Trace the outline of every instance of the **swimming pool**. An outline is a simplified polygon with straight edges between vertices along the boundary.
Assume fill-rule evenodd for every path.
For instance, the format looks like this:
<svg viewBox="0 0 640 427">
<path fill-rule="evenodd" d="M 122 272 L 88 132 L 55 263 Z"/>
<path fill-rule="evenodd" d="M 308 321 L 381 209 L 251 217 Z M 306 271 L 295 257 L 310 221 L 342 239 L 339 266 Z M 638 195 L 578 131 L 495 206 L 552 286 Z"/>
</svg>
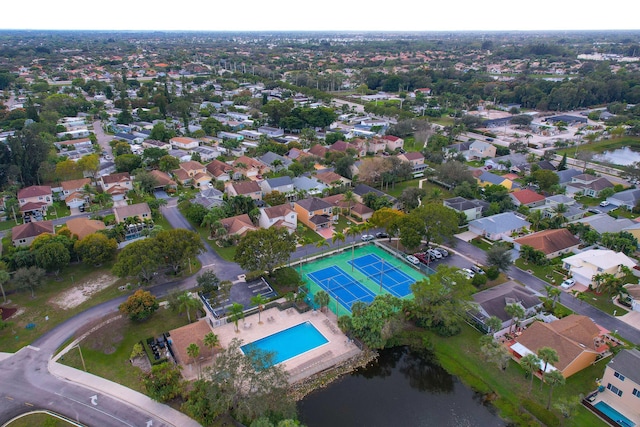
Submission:
<svg viewBox="0 0 640 427">
<path fill-rule="evenodd" d="M 632 421 L 620 413 L 605 402 L 604 401 L 600 401 L 593 406 L 596 408 L 618 424 L 623 427 L 633 427 L 636 425 Z"/>
<path fill-rule="evenodd" d="M 309 321 L 307 321 L 263 338 L 248 344 L 241 346 L 241 350 L 245 353 L 250 350 L 257 349 L 267 352 L 271 352 L 275 354 L 273 364 L 278 364 L 316 348 L 329 342 Z"/>
</svg>

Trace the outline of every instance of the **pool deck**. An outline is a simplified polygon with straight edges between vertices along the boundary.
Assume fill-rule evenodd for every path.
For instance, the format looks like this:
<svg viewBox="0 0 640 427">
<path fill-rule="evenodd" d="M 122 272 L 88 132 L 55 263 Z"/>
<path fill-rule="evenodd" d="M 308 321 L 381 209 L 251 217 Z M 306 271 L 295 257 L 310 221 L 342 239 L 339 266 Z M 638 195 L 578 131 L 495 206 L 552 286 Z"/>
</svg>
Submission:
<svg viewBox="0 0 640 427">
<path fill-rule="evenodd" d="M 311 322 L 329 342 L 286 361 L 281 364 L 290 375 L 290 382 L 293 383 L 301 380 L 360 353 L 359 349 L 338 329 L 336 315 L 329 310 L 325 313 L 318 311 L 309 311 L 305 313 L 300 313 L 292 307 L 282 311 L 276 308 L 271 308 L 262 312 L 260 316 L 262 324 L 258 323 L 258 314 L 253 314 L 238 322 L 238 332 L 235 332 L 235 323 L 228 323 L 212 330 L 218 336 L 221 347 L 226 348 L 232 339 L 237 338 L 242 340 L 244 345 L 307 321 Z"/>
</svg>

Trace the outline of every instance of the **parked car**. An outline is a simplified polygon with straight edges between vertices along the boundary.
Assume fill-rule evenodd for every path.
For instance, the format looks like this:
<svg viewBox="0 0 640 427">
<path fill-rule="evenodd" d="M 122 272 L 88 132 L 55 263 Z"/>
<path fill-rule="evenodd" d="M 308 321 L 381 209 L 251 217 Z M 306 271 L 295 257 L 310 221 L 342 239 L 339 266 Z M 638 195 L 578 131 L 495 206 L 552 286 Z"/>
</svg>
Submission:
<svg viewBox="0 0 640 427">
<path fill-rule="evenodd" d="M 471 270 L 467 268 L 462 268 L 461 271 L 468 279 L 472 279 L 475 275 L 475 273 Z"/>
<path fill-rule="evenodd" d="M 363 242 L 370 241 L 376 238 L 373 235 L 365 234 L 366 235 L 362 235 L 361 239 Z"/>
<path fill-rule="evenodd" d="M 440 259 L 443 258 L 442 254 L 439 252 L 433 249 L 429 249 L 428 251 L 427 249 L 427 253 L 432 256 L 432 257 L 436 259 Z"/>
<path fill-rule="evenodd" d="M 386 233 L 382 232 L 378 232 L 377 234 L 376 232 L 376 238 L 387 238 L 390 236 Z"/>
<path fill-rule="evenodd" d="M 406 258 L 407 261 L 415 265 L 418 265 L 420 262 L 418 258 L 417 258 L 413 255 L 407 255 Z"/>
<path fill-rule="evenodd" d="M 572 287 L 575 283 L 575 280 L 570 278 L 565 280 L 564 280 L 561 285 L 560 285 L 562 289 L 568 289 Z"/>
<path fill-rule="evenodd" d="M 418 260 L 424 264 L 428 264 L 431 262 L 431 258 L 428 254 L 424 253 L 420 252 L 422 253 L 415 253 L 414 255 Z"/>
<path fill-rule="evenodd" d="M 474 273 L 481 274 L 485 274 L 484 270 L 480 267 L 476 265 L 472 265 L 470 268 Z"/>
<path fill-rule="evenodd" d="M 610 205 L 610 202 L 605 200 L 601 202 L 600 202 L 599 206 L 604 207 L 606 207 Z"/>
<path fill-rule="evenodd" d="M 590 208 L 589 207 L 588 212 L 595 214 L 598 214 L 603 213 L 601 211 L 595 208 Z"/>
<path fill-rule="evenodd" d="M 435 251 L 439 253 L 444 257 L 446 257 L 450 254 L 449 253 L 446 249 L 442 248 L 434 248 Z"/>
</svg>

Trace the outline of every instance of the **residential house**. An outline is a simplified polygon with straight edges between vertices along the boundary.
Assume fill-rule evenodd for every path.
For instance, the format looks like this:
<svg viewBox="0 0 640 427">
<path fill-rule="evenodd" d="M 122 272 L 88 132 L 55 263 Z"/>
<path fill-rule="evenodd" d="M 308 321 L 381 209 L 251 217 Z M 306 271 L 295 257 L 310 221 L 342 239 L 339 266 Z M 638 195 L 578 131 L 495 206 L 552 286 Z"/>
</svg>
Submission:
<svg viewBox="0 0 640 427">
<path fill-rule="evenodd" d="M 235 236 L 240 237 L 244 236 L 247 232 L 259 230 L 257 229 L 259 228 L 254 226 L 250 218 L 247 214 L 240 215 L 220 220 L 221 225 L 226 229 L 228 236 Z"/>
<path fill-rule="evenodd" d="M 17 195 L 20 211 L 25 217 L 29 217 L 33 216 L 37 219 L 46 213 L 48 207 L 53 205 L 53 196 L 51 186 L 46 186 L 34 185 L 18 190 Z"/>
<path fill-rule="evenodd" d="M 635 222 L 627 218 L 614 218 L 606 213 L 599 214 L 588 216 L 572 222 L 573 223 L 581 223 L 587 225 L 600 234 L 607 233 L 617 233 L 632 227 L 638 223 Z"/>
<path fill-rule="evenodd" d="M 359 202 L 363 202 L 363 199 L 366 194 L 373 193 L 379 197 L 384 197 L 388 199 L 392 204 L 392 206 L 396 206 L 397 200 L 393 197 L 379 190 L 369 186 L 365 184 L 359 184 L 354 187 L 352 191 L 356 197 Z"/>
<path fill-rule="evenodd" d="M 298 220 L 313 230 L 316 231 L 320 229 L 330 227 L 333 208 L 331 204 L 319 198 L 311 197 L 306 199 L 295 201 L 293 206 L 298 216 Z"/>
<path fill-rule="evenodd" d="M 599 197 L 600 191 L 606 188 L 614 188 L 613 184 L 605 178 L 601 177 L 597 177 L 587 174 L 580 174 L 572 177 L 571 182 L 566 184 L 566 188 L 567 194 L 575 194 L 593 197 Z"/>
<path fill-rule="evenodd" d="M 496 147 L 492 144 L 485 142 L 476 140 L 471 143 L 467 152 L 463 153 L 468 160 L 472 160 L 488 158 L 494 158 L 496 155 Z"/>
<path fill-rule="evenodd" d="M 553 229 L 545 230 L 522 237 L 514 240 L 514 248 L 519 252 L 522 246 L 529 246 L 539 251 L 543 252 L 548 259 L 552 259 L 564 254 L 575 252 L 581 243 L 580 239 L 577 238 L 566 229 Z"/>
<path fill-rule="evenodd" d="M 266 179 L 260 182 L 260 187 L 263 191 L 263 195 L 269 194 L 274 191 L 277 191 L 287 196 L 291 196 L 294 191 L 294 185 L 291 177 L 287 176 L 281 176 L 283 177 L 272 178 Z"/>
<path fill-rule="evenodd" d="M 298 160 L 312 155 L 298 148 L 294 147 L 289 150 L 285 155 L 285 157 L 291 160 Z"/>
<path fill-rule="evenodd" d="M 172 149 L 168 151 L 169 155 L 179 160 L 179 162 L 184 162 L 189 161 L 191 160 L 191 156 L 190 152 L 180 149 Z"/>
<path fill-rule="evenodd" d="M 284 130 L 279 128 L 275 128 L 267 126 L 262 126 L 257 129 L 257 133 L 263 134 L 271 138 L 283 137 L 284 135 Z"/>
<path fill-rule="evenodd" d="M 139 136 L 137 136 L 131 133 L 117 133 L 114 135 L 114 139 L 118 139 L 117 140 L 126 142 L 132 145 L 135 144 L 142 144 L 143 141 L 144 143 L 144 138 Z"/>
<path fill-rule="evenodd" d="M 320 144 L 315 144 L 309 149 L 308 153 L 312 155 L 316 156 L 322 159 L 325 159 L 325 156 L 328 151 L 328 148 Z"/>
<path fill-rule="evenodd" d="M 468 221 L 472 221 L 476 219 L 481 218 L 488 209 L 490 205 L 489 203 L 478 199 L 469 200 L 462 197 L 454 197 L 452 198 L 443 200 L 443 205 L 460 213 L 464 213 Z"/>
<path fill-rule="evenodd" d="M 390 135 L 385 135 L 381 138 L 386 144 L 387 151 L 392 152 L 393 152 L 399 149 L 403 149 L 405 140 L 396 136 Z"/>
<path fill-rule="evenodd" d="M 600 328 L 587 316 L 572 314 L 563 318 L 550 323 L 534 322 L 516 338 L 516 343 L 509 347 L 517 361 L 528 354 L 536 354 L 542 347 L 549 347 L 555 350 L 559 361 L 547 364 L 547 372 L 557 370 L 566 378 L 592 365 L 608 347 L 604 343 Z M 544 369 L 545 365 L 542 361 L 540 370 Z"/>
<path fill-rule="evenodd" d="M 334 187 L 342 185 L 350 185 L 352 181 L 351 180 L 340 175 L 332 171 L 325 171 L 321 172 L 318 172 L 315 176 L 316 179 L 329 187 Z"/>
<path fill-rule="evenodd" d="M 306 195 L 301 198 L 306 198 L 306 196 L 317 196 L 321 195 L 328 186 L 320 181 L 315 177 L 300 176 L 292 179 L 293 184 L 296 197 L 300 197 L 300 195 Z"/>
<path fill-rule="evenodd" d="M 370 153 L 377 153 L 385 151 L 387 147 L 386 141 L 383 140 L 378 138 L 373 138 L 366 141 L 367 146 L 366 150 Z"/>
<path fill-rule="evenodd" d="M 582 174 L 582 172 L 578 170 L 574 169 L 567 169 L 560 171 L 556 171 L 557 176 L 558 174 L 559 180 L 558 185 L 564 188 L 566 185 L 572 181 L 573 177 L 577 176 Z"/>
<path fill-rule="evenodd" d="M 349 143 L 341 140 L 337 141 L 329 147 L 329 151 L 335 151 L 345 153 L 349 150 L 354 150 L 356 157 L 362 157 L 366 156 L 366 144 L 357 145 L 353 143 Z"/>
<path fill-rule="evenodd" d="M 91 178 L 81 178 L 83 179 L 70 180 L 61 182 L 61 186 L 62 190 L 64 196 L 67 196 L 75 192 L 83 192 L 86 186 L 91 186 Z"/>
<path fill-rule="evenodd" d="M 273 171 L 278 171 L 283 169 L 287 169 L 293 162 L 290 158 L 284 157 L 272 152 L 268 152 L 257 159 L 262 163 L 268 168 Z"/>
<path fill-rule="evenodd" d="M 270 207 L 266 207 L 260 208 L 259 224 L 261 228 L 267 229 L 273 226 L 287 228 L 290 233 L 295 232 L 297 227 L 297 212 L 293 209 L 291 207 L 289 203 L 284 203 L 286 204 Z"/>
<path fill-rule="evenodd" d="M 626 414 L 627 416 L 636 420 L 640 418 L 640 351 L 634 348 L 632 349 L 624 349 L 614 356 L 612 360 L 607 364 L 602 378 L 601 383 L 606 389 L 604 393 L 604 398 L 609 405 L 622 414 Z M 618 420 L 614 419 L 613 421 L 619 424 Z"/>
<path fill-rule="evenodd" d="M 543 217 L 548 218 L 556 216 L 559 206 L 563 206 L 565 211 L 562 215 L 568 221 L 573 221 L 581 218 L 588 212 L 576 203 L 575 199 L 561 194 L 546 197 L 544 204 L 533 208 L 532 210 L 541 210 Z"/>
<path fill-rule="evenodd" d="M 208 162 L 216 158 L 221 155 L 220 151 L 214 148 L 206 146 L 199 146 L 190 150 L 190 153 L 192 156 L 197 153 L 200 157 L 201 161 Z"/>
<path fill-rule="evenodd" d="M 490 172 L 484 171 L 476 178 L 478 181 L 479 186 L 484 187 L 490 185 L 500 185 L 510 190 L 511 190 L 520 186 L 511 180 L 499 175 Z"/>
<path fill-rule="evenodd" d="M 534 317 L 543 304 L 539 294 L 530 288 L 521 285 L 513 281 L 509 281 L 500 285 L 478 292 L 473 295 L 473 303 L 474 307 L 468 314 L 478 323 L 486 328 L 486 320 L 493 316 L 499 318 L 502 322 L 501 329 L 510 328 L 512 319 L 505 309 L 508 304 L 518 304 L 525 310 L 525 318 L 518 320 L 523 321 Z"/>
<path fill-rule="evenodd" d="M 626 289 L 626 291 L 628 296 L 628 300 L 631 305 L 632 310 L 640 312 L 640 284 L 626 284 L 622 286 Z"/>
<path fill-rule="evenodd" d="M 93 149 L 92 141 L 88 138 L 82 138 L 78 139 L 69 140 L 54 142 L 54 144 L 58 149 L 68 151 L 68 150 L 89 149 Z"/>
<path fill-rule="evenodd" d="M 121 172 L 100 177 L 100 183 L 103 191 L 111 195 L 113 201 L 115 206 L 123 205 L 126 200 L 126 196 L 127 192 L 133 190 L 133 181 L 128 172 Z"/>
<path fill-rule="evenodd" d="M 353 202 L 349 203 L 344 200 L 344 194 L 335 194 L 337 195 L 328 196 L 321 199 L 329 203 L 333 206 L 339 208 L 342 214 L 346 215 L 350 214 L 364 221 L 366 221 L 370 219 L 375 211 L 367 206 L 360 202 Z"/>
<path fill-rule="evenodd" d="M 640 202 L 640 189 L 636 188 L 622 191 L 614 194 L 606 199 L 611 205 L 618 207 L 623 207 L 630 211 L 634 209 Z"/>
<path fill-rule="evenodd" d="M 179 136 L 181 137 L 175 137 L 170 139 L 170 143 L 173 148 L 184 150 L 191 150 L 200 145 L 199 140 L 192 138 Z"/>
<path fill-rule="evenodd" d="M 172 179 L 170 175 L 165 172 L 158 170 L 153 170 L 148 173 L 154 178 L 155 184 L 154 189 L 166 189 L 170 188 L 175 189 L 177 188 L 177 183 Z"/>
<path fill-rule="evenodd" d="M 201 190 L 199 194 L 194 198 L 192 202 L 201 205 L 207 209 L 217 206 L 222 206 L 224 203 L 224 193 L 217 189 L 213 188 L 206 188 Z"/>
<path fill-rule="evenodd" d="M 423 154 L 419 152 L 408 152 L 401 154 L 397 155 L 397 158 L 410 163 L 413 169 L 414 174 L 423 172 L 429 167 L 425 163 L 425 158 Z"/>
<path fill-rule="evenodd" d="M 239 196 L 239 195 L 251 197 L 254 200 L 262 200 L 262 190 L 257 182 L 253 181 L 239 181 L 230 183 L 225 187 L 225 191 L 230 197 Z"/>
<path fill-rule="evenodd" d="M 259 161 L 247 156 L 242 155 L 233 161 L 232 165 L 234 169 L 233 179 L 241 179 L 243 176 L 249 179 L 261 179 L 263 174 L 270 171 L 270 169 Z"/>
<path fill-rule="evenodd" d="M 117 223 L 125 222 L 129 218 L 135 219 L 139 223 L 152 219 L 151 211 L 147 203 L 145 202 L 135 204 L 117 207 L 113 209 L 115 217 Z"/>
<path fill-rule="evenodd" d="M 96 232 L 100 230 L 104 230 L 106 227 L 103 221 L 89 219 L 87 218 L 74 218 L 67 221 L 65 225 L 68 228 L 72 235 L 76 235 L 79 241 L 87 236 Z"/>
<path fill-rule="evenodd" d="M 187 161 L 179 164 L 179 168 L 172 171 L 173 174 L 177 181 L 182 185 L 190 185 L 196 188 L 202 188 L 208 186 L 211 181 L 211 177 L 207 172 L 206 167 L 200 163 L 195 161 Z"/>
<path fill-rule="evenodd" d="M 169 151 L 172 147 L 173 146 L 169 143 L 156 140 L 146 140 L 142 142 L 142 147 L 145 148 L 156 148 L 165 150 Z"/>
<path fill-rule="evenodd" d="M 16 226 L 11 229 L 11 239 L 15 247 L 22 246 L 30 246 L 34 239 L 40 235 L 45 233 L 54 234 L 54 226 L 52 221 L 40 221 L 36 222 L 28 222 Z"/>
<path fill-rule="evenodd" d="M 611 250 L 599 249 L 591 249 L 563 259 L 563 268 L 569 271 L 569 273 L 577 282 L 587 286 L 594 284 L 593 277 L 599 274 L 612 274 L 618 277 L 623 275 L 622 271 L 620 267 L 624 265 L 632 270 L 636 266 L 636 262 L 621 252 L 615 252 Z"/>
<path fill-rule="evenodd" d="M 529 222 L 521 218 L 511 211 L 502 213 L 483 218 L 480 218 L 469 222 L 469 231 L 493 241 L 501 240 L 504 238 L 520 232 L 531 225 Z"/>
<path fill-rule="evenodd" d="M 515 191 L 509 194 L 509 195 L 513 202 L 516 207 L 525 206 L 531 208 L 543 205 L 545 202 L 545 196 L 539 194 L 529 189 L 520 189 L 522 190 Z"/>
<path fill-rule="evenodd" d="M 225 182 L 231 180 L 233 173 L 233 167 L 221 161 L 215 159 L 206 165 L 206 169 L 209 174 L 216 180 Z"/>
</svg>

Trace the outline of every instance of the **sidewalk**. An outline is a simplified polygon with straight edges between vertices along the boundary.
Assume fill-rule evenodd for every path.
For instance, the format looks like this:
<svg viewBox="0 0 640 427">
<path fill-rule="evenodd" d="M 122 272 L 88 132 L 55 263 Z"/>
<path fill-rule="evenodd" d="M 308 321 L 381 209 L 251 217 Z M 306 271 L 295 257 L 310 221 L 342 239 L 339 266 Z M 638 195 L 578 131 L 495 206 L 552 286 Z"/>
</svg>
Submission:
<svg viewBox="0 0 640 427">
<path fill-rule="evenodd" d="M 131 389 L 92 374 L 75 369 L 59 363 L 51 359 L 48 366 L 49 372 L 56 377 L 80 384 L 95 391 L 108 395 L 113 398 L 134 406 L 148 413 L 152 416 L 158 418 L 167 424 L 178 427 L 200 427 L 200 424 L 179 411 L 175 410 L 169 406 L 155 401 L 144 395 Z"/>
</svg>

